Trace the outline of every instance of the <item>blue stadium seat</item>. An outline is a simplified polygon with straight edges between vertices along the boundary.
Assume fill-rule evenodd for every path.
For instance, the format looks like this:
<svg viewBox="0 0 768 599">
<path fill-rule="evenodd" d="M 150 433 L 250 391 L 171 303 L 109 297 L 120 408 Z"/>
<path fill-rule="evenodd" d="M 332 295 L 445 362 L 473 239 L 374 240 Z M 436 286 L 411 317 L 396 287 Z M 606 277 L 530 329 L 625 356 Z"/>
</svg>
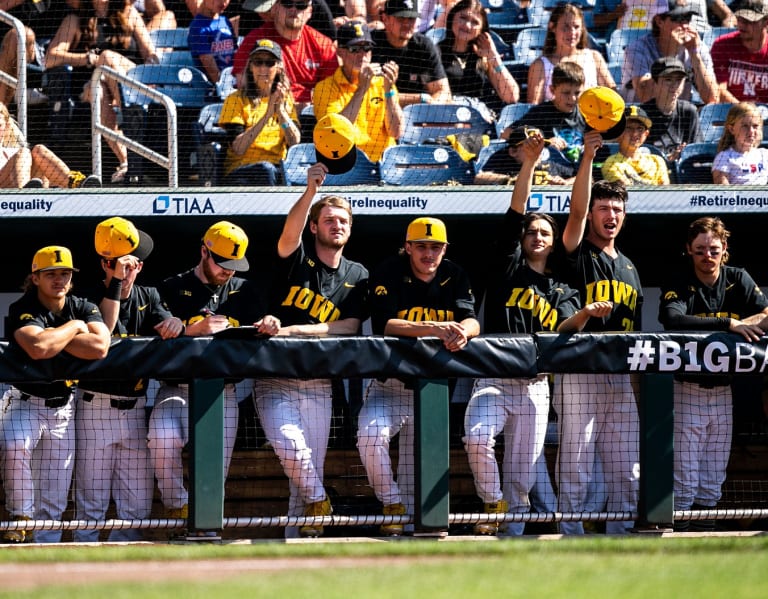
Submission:
<svg viewBox="0 0 768 599">
<path fill-rule="evenodd" d="M 529 66 L 533 61 L 541 55 L 546 37 L 547 31 L 547 27 L 529 27 L 519 31 L 518 35 L 513 44 L 514 62 L 524 64 Z"/>
<path fill-rule="evenodd" d="M 506 140 L 493 140 L 489 145 L 481 148 L 474 162 L 475 173 L 479 173 L 483 169 L 485 165 L 492 156 L 499 151 L 506 150 L 508 147 Z"/>
<path fill-rule="evenodd" d="M 407 106 L 403 109 L 404 117 L 404 128 L 405 132 L 399 140 L 401 144 L 418 144 L 436 140 L 450 134 L 470 133 L 485 134 L 495 137 L 495 126 L 484 119 L 479 111 L 473 107 L 464 105 L 413 104 Z"/>
<path fill-rule="evenodd" d="M 197 170 L 198 183 L 205 186 L 214 186 L 220 184 L 223 173 L 223 166 L 228 143 L 227 131 L 218 125 L 223 103 L 214 103 L 203 106 L 199 114 L 196 124 L 195 150 L 190 156 L 190 164 L 192 168 Z"/>
<path fill-rule="evenodd" d="M 169 50 L 169 51 L 159 53 L 159 65 L 188 66 L 194 67 L 195 65 L 191 52 L 188 50 Z"/>
<path fill-rule="evenodd" d="M 626 47 L 638 38 L 650 33 L 650 29 L 615 29 L 612 33 L 606 43 L 607 63 L 614 63 L 623 64 L 624 56 Z"/>
<path fill-rule="evenodd" d="M 176 50 L 189 49 L 188 38 L 188 28 L 178 28 L 174 29 L 162 29 L 149 31 L 150 37 L 156 49 L 171 49 Z"/>
<path fill-rule="evenodd" d="M 712 167 L 713 161 L 717 153 L 717 142 L 701 142 L 686 145 L 683 149 L 677 163 L 677 182 L 681 184 L 709 184 L 713 183 L 712 174 Z"/>
<path fill-rule="evenodd" d="M 399 145 L 390 147 L 384 152 L 380 164 L 382 182 L 386 184 L 404 186 L 432 185 L 446 183 L 453 181 L 463 184 L 470 184 L 474 177 L 474 169 L 473 165 L 461 159 L 458 153 L 449 146 L 435 145 Z"/>
<path fill-rule="evenodd" d="M 518 33 L 523 29 L 529 27 L 533 24 L 532 17 L 533 8 L 522 8 L 513 0 L 480 0 L 486 11 L 489 27 L 492 31 L 496 32 L 508 43 L 514 40 Z"/>
<path fill-rule="evenodd" d="M 495 125 L 497 137 L 500 137 L 503 130 L 510 125 L 524 116 L 532 106 L 532 104 L 521 102 L 518 103 L 506 105 L 502 110 L 498 117 Z"/>
<path fill-rule="evenodd" d="M 308 167 L 317 162 L 315 147 L 313 143 L 301 143 L 290 147 L 283 162 L 283 171 L 285 183 L 291 185 L 305 186 L 307 182 L 306 172 Z M 358 148 L 355 166 L 349 172 L 336 175 L 327 175 L 323 186 L 372 185 L 378 185 L 380 181 L 379 168 L 377 164 L 371 161 L 363 151 Z"/>
<path fill-rule="evenodd" d="M 737 31 L 737 28 L 726 27 L 720 26 L 715 26 L 703 32 L 701 38 L 702 42 L 706 47 L 711 49 L 712 45 L 717 38 L 725 34 Z"/>
<path fill-rule="evenodd" d="M 719 103 L 717 104 L 709 104 L 702 106 L 699 110 L 700 129 L 702 133 L 702 141 L 707 142 L 718 142 L 723 132 L 726 118 L 728 112 L 733 105 L 729 103 Z"/>
</svg>

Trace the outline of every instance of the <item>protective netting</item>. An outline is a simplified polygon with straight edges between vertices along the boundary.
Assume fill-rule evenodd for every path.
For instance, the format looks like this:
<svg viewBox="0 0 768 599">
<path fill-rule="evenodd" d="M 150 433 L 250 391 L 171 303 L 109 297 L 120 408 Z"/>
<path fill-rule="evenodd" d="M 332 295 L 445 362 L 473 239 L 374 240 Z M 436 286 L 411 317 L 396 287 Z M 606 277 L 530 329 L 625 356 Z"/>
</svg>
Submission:
<svg viewBox="0 0 768 599">
<path fill-rule="evenodd" d="M 101 185 L 169 185 L 169 162 L 178 168 L 177 185 L 302 185 L 316 156 L 312 133 L 316 121 L 328 113 L 343 114 L 356 124 L 357 160 L 355 168 L 328 181 L 337 184 L 435 185 L 510 182 L 520 169 L 515 144 L 527 134 L 519 127 L 538 128 L 551 143 L 538 167 L 534 184 L 565 184 L 572 179 L 580 157 L 584 127 L 573 101 L 581 90 L 597 85 L 615 87 L 628 103 L 648 102 L 650 65 L 631 64 L 647 57 L 642 52 L 625 50 L 643 34 L 649 34 L 659 3 L 639 0 L 616 7 L 612 2 L 577 2 L 567 9 L 557 2 L 498 0 L 354 2 L 298 1 L 264 2 L 257 13 L 249 1 L 235 1 L 219 15 L 199 1 L 195 17 L 186 3 L 176 0 L 120 1 L 94 8 L 88 0 L 17 0 L 9 2 L 9 14 L 20 21 L 23 41 L 8 23 L 0 23 L 0 72 L 26 81 L 25 91 L 6 78 L 0 85 L 5 126 L 2 187 L 93 187 Z M 673 113 L 644 104 L 651 130 L 637 157 L 615 161 L 618 143 L 607 144 L 595 162 L 595 176 L 621 177 L 629 183 L 712 182 L 712 164 L 729 105 L 713 103 L 714 66 L 708 50 L 717 36 L 733 31 L 734 14 L 706 8 L 703 2 L 694 4 L 708 15 L 675 25 L 696 36 L 707 79 L 687 63 L 679 70 L 691 79 L 679 96 L 688 103 Z M 584 36 L 570 59 L 563 75 L 557 63 L 562 53 L 560 37 L 548 40 L 547 25 L 566 18 L 577 21 Z M 125 138 L 103 137 L 100 165 L 93 164 L 91 103 L 97 90 L 101 95 L 101 125 Z M 177 110 L 172 124 L 160 99 L 115 77 L 116 72 L 166 95 Z M 259 40 L 273 40 L 281 49 L 251 53 Z M 344 26 L 344 22 L 368 23 L 370 33 Z M 287 44 L 287 31 L 299 35 L 298 49 Z M 103 75 L 99 84 L 89 85 L 96 68 Z M 26 57 L 26 69 L 20 68 L 19 48 Z M 178 142 L 174 152 L 169 146 L 169 136 Z M 101 178 L 86 178 L 96 170 Z"/>
</svg>

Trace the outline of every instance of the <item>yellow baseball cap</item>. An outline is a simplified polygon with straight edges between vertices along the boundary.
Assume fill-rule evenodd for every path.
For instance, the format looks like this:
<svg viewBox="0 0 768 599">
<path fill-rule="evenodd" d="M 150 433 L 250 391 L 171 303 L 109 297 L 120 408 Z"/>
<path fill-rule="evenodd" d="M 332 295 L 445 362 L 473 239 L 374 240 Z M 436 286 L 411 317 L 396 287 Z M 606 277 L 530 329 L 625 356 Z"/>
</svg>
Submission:
<svg viewBox="0 0 768 599">
<path fill-rule="evenodd" d="M 145 260 L 153 250 L 153 241 L 149 235 L 140 230 L 130 221 L 121 217 L 113 217 L 98 223 L 95 232 L 95 249 L 100 256 L 110 259 L 117 258 L 131 254 L 140 260 Z"/>
<path fill-rule="evenodd" d="M 422 217 L 414 220 L 410 223 L 407 230 L 406 241 L 411 242 L 430 242 L 448 243 L 446 227 L 443 221 L 439 219 L 430 217 Z"/>
<path fill-rule="evenodd" d="M 76 271 L 80 270 L 75 268 L 74 269 L 71 251 L 67 248 L 62 246 L 46 246 L 36 252 L 33 258 L 31 269 L 32 273 L 49 270 L 62 269 L 67 269 Z"/>
<path fill-rule="evenodd" d="M 211 253 L 214 262 L 223 268 L 243 272 L 249 270 L 249 264 L 245 255 L 248 245 L 248 238 L 243 229 L 229 221 L 220 221 L 211 226 L 206 232 L 203 238 L 203 244 Z"/>
<path fill-rule="evenodd" d="M 589 129 L 593 129 L 599 131 L 605 139 L 614 139 L 622 133 L 627 122 L 624 115 L 625 107 L 625 101 L 615 90 L 602 86 L 597 86 L 584 91 L 579 98 L 578 107 Z"/>
<path fill-rule="evenodd" d="M 347 118 L 339 114 L 330 113 L 319 119 L 313 130 L 313 139 L 315 147 L 317 160 L 327 166 L 329 174 L 342 174 L 353 168 L 356 162 L 357 154 L 355 141 L 357 134 L 357 129 Z"/>
</svg>

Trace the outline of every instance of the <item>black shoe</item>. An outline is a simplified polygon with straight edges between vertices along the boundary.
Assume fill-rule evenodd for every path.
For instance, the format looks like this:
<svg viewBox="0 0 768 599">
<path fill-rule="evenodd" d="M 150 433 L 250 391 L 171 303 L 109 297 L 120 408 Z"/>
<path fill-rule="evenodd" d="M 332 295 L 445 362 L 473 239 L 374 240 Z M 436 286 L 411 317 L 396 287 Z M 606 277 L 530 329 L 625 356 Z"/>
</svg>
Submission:
<svg viewBox="0 0 768 599">
<path fill-rule="evenodd" d="M 80 184 L 80 188 L 102 188 L 102 183 L 101 178 L 95 175 L 90 175 Z"/>
<path fill-rule="evenodd" d="M 38 178 L 32 178 L 22 187 L 25 188 L 36 188 L 34 189 L 44 188 L 44 184 L 42 180 Z"/>
</svg>

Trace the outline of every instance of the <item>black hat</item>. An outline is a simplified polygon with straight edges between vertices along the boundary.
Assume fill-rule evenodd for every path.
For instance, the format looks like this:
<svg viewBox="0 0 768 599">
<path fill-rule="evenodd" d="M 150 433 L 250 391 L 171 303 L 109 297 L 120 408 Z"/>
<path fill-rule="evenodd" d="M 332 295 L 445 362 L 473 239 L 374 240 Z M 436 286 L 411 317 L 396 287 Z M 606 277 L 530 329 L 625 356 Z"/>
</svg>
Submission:
<svg viewBox="0 0 768 599">
<path fill-rule="evenodd" d="M 349 21 L 337 28 L 337 33 L 336 38 L 338 43 L 338 47 L 347 47 L 357 45 L 375 45 L 373 41 L 367 24 L 360 21 Z"/>
<path fill-rule="evenodd" d="M 651 67 L 651 75 L 653 80 L 657 81 L 660 77 L 672 74 L 677 73 L 687 76 L 684 64 L 675 56 L 662 56 L 654 61 Z"/>
<path fill-rule="evenodd" d="M 417 0 L 386 0 L 384 11 L 386 15 L 408 18 L 419 18 L 419 9 Z"/>
<path fill-rule="evenodd" d="M 689 2 L 689 0 L 668 0 L 668 10 L 659 14 L 666 16 L 699 15 L 700 17 L 697 7 Z"/>
</svg>

